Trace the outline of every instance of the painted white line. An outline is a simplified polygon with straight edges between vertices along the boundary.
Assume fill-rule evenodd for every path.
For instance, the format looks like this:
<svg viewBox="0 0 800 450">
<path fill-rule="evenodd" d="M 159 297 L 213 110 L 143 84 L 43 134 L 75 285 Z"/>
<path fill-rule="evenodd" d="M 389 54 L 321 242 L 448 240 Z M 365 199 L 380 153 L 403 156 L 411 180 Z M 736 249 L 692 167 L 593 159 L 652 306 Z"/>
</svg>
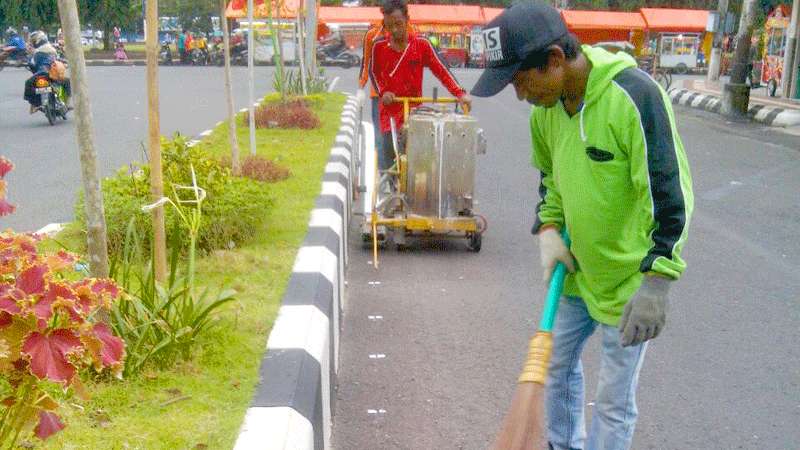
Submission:
<svg viewBox="0 0 800 450">
<path fill-rule="evenodd" d="M 371 281 L 367 283 L 369 284 L 367 285 L 374 286 L 381 285 L 381 282 L 379 281 Z"/>
<path fill-rule="evenodd" d="M 383 409 L 368 409 L 367 412 L 369 414 L 385 414 L 387 410 Z"/>
<path fill-rule="evenodd" d="M 222 121 L 220 121 L 216 123 L 215 126 L 215 127 L 219 127 L 220 126 L 225 122 Z"/>
<path fill-rule="evenodd" d="M 234 450 L 281 449 L 314 450 L 314 432 L 312 424 L 304 417 L 291 407 L 252 407 L 247 410 L 243 425 L 235 444 Z"/>
<path fill-rule="evenodd" d="M 383 320 L 383 316 L 381 315 L 370 315 L 369 314 L 368 319 L 374 321 Z"/>
<path fill-rule="evenodd" d="M 336 283 L 338 257 L 325 247 L 321 246 L 303 246 L 298 252 L 292 272 L 303 273 L 322 273 L 335 287 Z"/>
<path fill-rule="evenodd" d="M 249 110 L 248 108 L 244 108 L 239 111 L 241 113 L 248 112 Z"/>
<path fill-rule="evenodd" d="M 387 355 L 383 354 L 370 354 L 369 357 L 371 359 L 385 359 Z"/>
<path fill-rule="evenodd" d="M 187 142 L 187 147 L 192 147 L 200 143 L 200 141 L 196 140 L 191 140 Z"/>
<path fill-rule="evenodd" d="M 49 237 L 53 236 L 57 234 L 64 228 L 65 224 L 63 223 L 50 223 L 37 231 L 33 234 L 48 236 Z"/>
<path fill-rule="evenodd" d="M 343 128 L 347 127 L 351 129 L 351 130 L 355 128 L 356 124 L 356 122 L 353 118 L 349 117 L 344 117 L 341 122 L 345 125 L 339 129 L 341 130 Z"/>
<path fill-rule="evenodd" d="M 212 134 L 213 132 L 213 130 L 206 130 L 199 134 L 201 135 L 199 136 L 206 137 Z"/>
<path fill-rule="evenodd" d="M 328 90 L 327 90 L 329 93 L 334 91 L 335 87 L 338 82 L 340 78 L 341 77 L 335 77 L 331 82 L 329 86 L 328 85 Z"/>
</svg>

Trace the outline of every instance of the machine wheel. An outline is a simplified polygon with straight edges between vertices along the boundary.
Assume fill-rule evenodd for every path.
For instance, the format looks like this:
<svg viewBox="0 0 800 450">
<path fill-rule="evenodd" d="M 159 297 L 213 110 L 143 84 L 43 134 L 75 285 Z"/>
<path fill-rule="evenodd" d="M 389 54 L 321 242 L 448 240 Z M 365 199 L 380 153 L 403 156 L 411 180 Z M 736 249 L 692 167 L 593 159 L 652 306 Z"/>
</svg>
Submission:
<svg viewBox="0 0 800 450">
<path fill-rule="evenodd" d="M 777 88 L 777 81 L 774 79 L 770 79 L 770 80 L 767 85 L 767 90 L 768 94 L 771 98 L 776 96 Z"/>
<path fill-rule="evenodd" d="M 683 63 L 678 63 L 680 64 L 677 64 L 674 70 L 675 72 L 676 73 L 680 75 L 684 75 L 688 73 L 688 67 L 687 65 Z"/>
<path fill-rule="evenodd" d="M 467 246 L 469 250 L 476 253 L 480 252 L 482 245 L 482 233 L 478 232 L 473 233 L 469 236 L 469 240 Z"/>
</svg>

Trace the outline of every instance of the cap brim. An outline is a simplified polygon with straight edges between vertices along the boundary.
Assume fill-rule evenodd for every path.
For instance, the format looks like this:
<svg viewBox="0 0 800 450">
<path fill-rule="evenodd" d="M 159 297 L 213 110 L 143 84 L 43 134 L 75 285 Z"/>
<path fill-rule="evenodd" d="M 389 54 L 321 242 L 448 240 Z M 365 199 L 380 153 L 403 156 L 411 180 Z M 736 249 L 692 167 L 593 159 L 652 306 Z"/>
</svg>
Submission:
<svg viewBox="0 0 800 450">
<path fill-rule="evenodd" d="M 521 61 L 511 64 L 485 69 L 478 81 L 471 91 L 471 95 L 478 97 L 488 97 L 496 95 L 506 87 L 512 80 L 515 74 L 521 65 Z"/>
</svg>

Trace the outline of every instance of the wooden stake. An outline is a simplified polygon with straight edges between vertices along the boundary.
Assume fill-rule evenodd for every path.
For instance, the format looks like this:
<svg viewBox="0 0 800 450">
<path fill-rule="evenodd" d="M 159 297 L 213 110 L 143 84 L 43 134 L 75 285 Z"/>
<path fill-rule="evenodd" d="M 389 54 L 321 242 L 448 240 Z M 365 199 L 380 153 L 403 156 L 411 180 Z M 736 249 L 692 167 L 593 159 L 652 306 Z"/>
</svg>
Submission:
<svg viewBox="0 0 800 450">
<path fill-rule="evenodd" d="M 146 4 L 147 32 L 146 48 L 148 107 L 148 142 L 150 173 L 150 182 L 152 201 L 156 201 L 163 197 L 162 159 L 161 161 L 158 68 L 159 41 L 158 36 L 158 0 L 148 0 Z M 156 280 L 162 283 L 166 281 L 167 267 L 165 225 L 164 210 L 163 205 L 152 209 L 153 239 L 153 251 L 155 274 Z"/>
</svg>

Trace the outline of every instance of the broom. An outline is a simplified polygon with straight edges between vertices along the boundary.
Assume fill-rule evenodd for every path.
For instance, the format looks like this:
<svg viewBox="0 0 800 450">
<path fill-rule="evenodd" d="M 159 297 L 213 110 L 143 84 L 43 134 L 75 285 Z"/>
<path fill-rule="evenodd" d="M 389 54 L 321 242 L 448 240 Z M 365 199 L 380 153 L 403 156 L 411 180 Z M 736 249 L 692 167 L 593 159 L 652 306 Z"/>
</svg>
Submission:
<svg viewBox="0 0 800 450">
<path fill-rule="evenodd" d="M 548 367 L 552 349 L 552 336 L 551 332 L 562 292 L 567 269 L 562 263 L 558 263 L 552 275 L 538 331 L 530 341 L 528 356 L 518 382 L 511 406 L 493 446 L 493 450 L 538 450 L 547 448 L 544 430 L 544 415 L 543 410 L 545 387 Z M 570 241 L 566 230 L 561 234 L 568 248 Z"/>
</svg>

